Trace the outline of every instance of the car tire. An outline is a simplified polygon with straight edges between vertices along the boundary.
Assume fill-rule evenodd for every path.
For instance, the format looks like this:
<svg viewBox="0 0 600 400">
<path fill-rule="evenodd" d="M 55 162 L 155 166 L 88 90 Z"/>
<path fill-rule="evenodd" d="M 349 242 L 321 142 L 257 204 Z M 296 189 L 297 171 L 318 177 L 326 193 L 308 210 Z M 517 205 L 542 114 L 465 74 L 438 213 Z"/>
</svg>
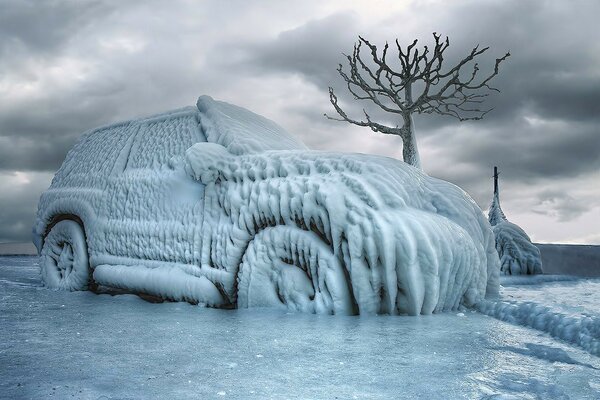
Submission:
<svg viewBox="0 0 600 400">
<path fill-rule="evenodd" d="M 41 253 L 40 270 L 42 279 L 46 287 L 59 290 L 68 290 L 72 291 L 88 289 L 90 274 L 87 247 L 84 232 L 82 228 L 77 222 L 69 220 L 62 220 L 55 224 L 45 238 Z"/>
<path fill-rule="evenodd" d="M 292 311 L 299 311 L 323 314 L 354 314 L 352 296 L 341 262 L 331 251 L 330 247 L 319 238 L 315 233 L 292 227 L 280 225 L 275 227 L 267 228 L 258 233 L 250 243 L 242 259 L 237 275 L 237 308 L 263 307 L 286 308 Z"/>
</svg>

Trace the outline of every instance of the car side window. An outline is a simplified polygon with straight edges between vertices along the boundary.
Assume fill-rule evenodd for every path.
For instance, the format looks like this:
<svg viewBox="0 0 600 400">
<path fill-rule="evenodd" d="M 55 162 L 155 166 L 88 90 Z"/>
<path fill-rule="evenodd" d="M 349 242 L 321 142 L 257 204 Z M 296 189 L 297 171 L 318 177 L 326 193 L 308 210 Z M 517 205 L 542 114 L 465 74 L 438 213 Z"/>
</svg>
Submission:
<svg viewBox="0 0 600 400">
<path fill-rule="evenodd" d="M 200 142 L 205 142 L 206 140 L 200 129 L 197 113 L 188 113 L 153 119 L 145 121 L 140 121 L 139 129 L 133 142 L 126 165 L 126 170 L 147 168 L 148 169 L 155 169 L 165 165 L 173 156 L 184 155 L 186 150 L 195 143 Z"/>
</svg>

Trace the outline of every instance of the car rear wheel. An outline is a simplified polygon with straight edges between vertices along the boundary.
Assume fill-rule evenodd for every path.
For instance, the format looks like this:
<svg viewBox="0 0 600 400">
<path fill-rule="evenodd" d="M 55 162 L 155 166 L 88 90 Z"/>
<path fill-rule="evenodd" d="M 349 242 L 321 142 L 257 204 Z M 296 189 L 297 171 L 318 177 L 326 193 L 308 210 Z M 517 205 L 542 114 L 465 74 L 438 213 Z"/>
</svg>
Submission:
<svg viewBox="0 0 600 400">
<path fill-rule="evenodd" d="M 42 280 L 47 287 L 60 290 L 87 290 L 90 276 L 87 247 L 84 233 L 82 228 L 77 222 L 69 220 L 63 220 L 55 224 L 46 237 L 42 248 L 40 264 Z"/>
</svg>

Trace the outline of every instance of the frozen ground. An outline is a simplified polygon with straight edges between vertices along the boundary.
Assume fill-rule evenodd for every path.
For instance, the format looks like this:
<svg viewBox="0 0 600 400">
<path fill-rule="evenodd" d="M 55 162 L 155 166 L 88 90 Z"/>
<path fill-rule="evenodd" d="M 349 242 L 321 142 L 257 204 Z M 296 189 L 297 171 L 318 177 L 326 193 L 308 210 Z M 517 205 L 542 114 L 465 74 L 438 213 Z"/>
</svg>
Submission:
<svg viewBox="0 0 600 400">
<path fill-rule="evenodd" d="M 531 302 L 544 305 L 551 309 L 554 312 L 561 313 L 575 318 L 592 317 L 597 317 L 600 313 L 600 279 L 582 279 L 547 281 L 540 284 L 528 284 L 527 279 L 520 281 L 516 280 L 503 282 L 501 292 L 503 299 L 511 300 L 521 302 Z M 537 277 L 527 277 L 535 279 Z"/>
<path fill-rule="evenodd" d="M 592 354 L 600 357 L 600 280 L 586 280 L 573 277 L 562 276 L 523 276 L 521 277 L 505 277 L 501 280 L 503 284 L 500 300 L 494 301 L 485 300 L 477 304 L 477 309 L 485 314 L 507 322 L 533 328 L 547 333 L 554 337 L 579 346 Z"/>
<path fill-rule="evenodd" d="M 35 257 L 0 257 L 0 398 L 119 399 L 184 398 L 315 398 L 324 399 L 381 398 L 596 399 L 600 397 L 600 359 L 577 347 L 569 345 L 537 330 L 511 324 L 471 311 L 415 317 L 336 317 L 250 310 L 224 310 L 206 309 L 182 303 L 150 304 L 132 295 L 113 296 L 49 291 L 41 287 Z M 503 300 L 516 302 L 535 301 L 562 312 L 554 307 L 577 307 L 579 299 L 585 299 L 573 313 L 598 315 L 598 281 L 562 281 L 529 285 L 507 286 L 503 289 Z M 542 294 L 541 287 L 549 288 L 551 294 Z"/>
</svg>

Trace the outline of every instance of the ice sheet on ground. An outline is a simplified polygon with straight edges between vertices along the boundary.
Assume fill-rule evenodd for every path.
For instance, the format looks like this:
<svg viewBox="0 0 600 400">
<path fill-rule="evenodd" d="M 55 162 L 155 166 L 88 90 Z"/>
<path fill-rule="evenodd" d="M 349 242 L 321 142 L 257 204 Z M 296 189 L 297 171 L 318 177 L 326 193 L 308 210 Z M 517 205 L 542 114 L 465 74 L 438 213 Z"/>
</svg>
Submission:
<svg viewBox="0 0 600 400">
<path fill-rule="evenodd" d="M 476 308 L 485 314 L 510 323 L 530 327 L 549 334 L 554 337 L 581 347 L 592 354 L 600 356 L 600 280 L 570 279 L 559 281 L 555 277 L 553 281 L 537 284 L 524 280 L 503 280 L 505 285 L 501 287 L 501 297 L 497 300 L 486 300 L 479 303 Z M 517 282 L 525 282 L 524 286 Z M 507 281 L 513 285 L 508 285 Z"/>
<path fill-rule="evenodd" d="M 594 399 L 600 395 L 600 360 L 583 351 L 530 329 L 512 325 L 467 310 L 462 317 L 454 313 L 414 317 L 341 317 L 254 310 L 215 310 L 179 303 L 150 304 L 132 295 L 111 296 L 80 292 L 58 292 L 41 288 L 35 258 L 0 258 L 0 331 L 0 398 L 77 398 L 81 399 L 114 398 L 228 398 L 232 399 L 301 398 L 387 399 L 392 398 L 462 399 L 493 398 L 541 399 Z"/>
<path fill-rule="evenodd" d="M 586 317 L 591 317 L 600 319 L 600 279 L 587 280 L 585 279 L 576 279 L 578 280 L 549 282 L 536 285 L 520 285 L 510 286 L 504 283 L 501 289 L 501 296 L 503 299 L 521 302 L 532 302 L 546 306 L 552 311 L 579 318 Z"/>
</svg>

